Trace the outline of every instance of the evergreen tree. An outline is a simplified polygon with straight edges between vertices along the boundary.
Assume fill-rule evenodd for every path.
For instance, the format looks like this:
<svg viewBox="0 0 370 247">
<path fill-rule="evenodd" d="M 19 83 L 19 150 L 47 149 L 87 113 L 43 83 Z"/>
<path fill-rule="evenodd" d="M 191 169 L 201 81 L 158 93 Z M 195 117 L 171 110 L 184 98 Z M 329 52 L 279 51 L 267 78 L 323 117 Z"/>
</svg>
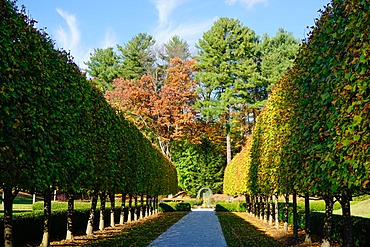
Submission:
<svg viewBox="0 0 370 247">
<path fill-rule="evenodd" d="M 171 58 L 172 59 L 179 58 L 184 61 L 190 58 L 190 54 L 189 47 L 188 43 L 177 35 L 175 35 L 165 44 L 164 45 L 165 51 L 164 58 L 167 63 L 169 63 Z"/>
<path fill-rule="evenodd" d="M 192 144 L 187 141 L 181 142 L 174 146 L 172 152 L 173 161 L 177 169 L 179 186 L 183 190 L 187 192 L 189 196 L 194 197 L 196 196 L 199 189 L 205 186 L 209 187 L 214 193 L 222 192 L 223 184 L 223 178 L 224 170 L 226 165 L 225 160 L 225 156 L 221 149 L 222 147 L 216 145 L 206 138 L 205 138 L 198 144 Z"/>
<path fill-rule="evenodd" d="M 281 28 L 277 32 L 275 37 L 271 37 L 264 33 L 261 44 L 261 71 L 263 83 L 268 87 L 268 91 L 270 92 L 272 86 L 279 81 L 282 76 L 285 72 L 287 68 L 292 67 L 295 58 L 298 52 L 300 41 L 297 39 L 290 33 Z"/>
<path fill-rule="evenodd" d="M 88 67 L 86 71 L 89 75 L 93 77 L 93 82 L 104 90 L 112 89 L 112 83 L 114 79 L 120 77 L 119 66 L 119 57 L 115 52 L 112 47 L 109 47 L 105 49 L 96 48 L 93 53 L 90 53 L 90 60 L 85 63 Z"/>
<path fill-rule="evenodd" d="M 117 46 L 121 53 L 122 61 L 121 65 L 122 77 L 129 80 L 136 80 L 141 78 L 144 74 L 149 74 L 156 60 L 155 55 L 152 50 L 152 46 L 155 44 L 155 40 L 152 36 L 145 33 L 140 33 L 134 37 L 127 43 L 123 46 L 117 45 Z"/>
<path fill-rule="evenodd" d="M 267 89 L 258 79 L 258 53 L 257 49 L 258 39 L 253 31 L 243 25 L 239 20 L 226 18 L 221 18 L 214 23 L 209 31 L 207 31 L 199 41 L 198 47 L 197 66 L 200 71 L 196 73 L 195 77 L 199 84 L 198 93 L 201 98 L 197 103 L 203 115 L 208 121 L 211 120 L 223 121 L 226 132 L 227 162 L 231 161 L 231 136 L 233 115 L 239 111 L 240 107 L 247 104 L 252 108 L 257 103 L 267 98 Z"/>
</svg>

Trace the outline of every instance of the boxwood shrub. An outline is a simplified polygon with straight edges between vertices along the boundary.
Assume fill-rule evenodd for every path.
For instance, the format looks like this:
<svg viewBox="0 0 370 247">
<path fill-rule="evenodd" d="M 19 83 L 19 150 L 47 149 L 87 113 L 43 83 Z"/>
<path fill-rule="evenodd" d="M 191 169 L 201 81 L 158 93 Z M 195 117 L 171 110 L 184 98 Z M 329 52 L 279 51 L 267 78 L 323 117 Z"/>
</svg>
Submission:
<svg viewBox="0 0 370 247">
<path fill-rule="evenodd" d="M 216 204 L 215 211 L 222 212 L 222 211 L 227 212 L 246 212 L 246 203 L 242 201 L 235 201 L 231 202 L 223 201 L 217 201 Z"/>
<path fill-rule="evenodd" d="M 158 211 L 161 212 L 165 212 L 182 211 L 190 211 L 191 209 L 191 204 L 189 203 L 184 203 L 172 202 L 168 202 L 166 203 L 159 203 L 159 206 Z"/>
<path fill-rule="evenodd" d="M 14 246 L 20 246 L 37 245 L 41 243 L 43 232 L 43 211 L 41 210 L 31 212 L 19 213 L 13 215 L 13 230 Z M 65 238 L 67 221 L 67 210 L 58 210 L 54 209 L 51 214 L 50 233 L 51 241 L 57 241 Z M 75 209 L 73 217 L 73 233 L 76 235 L 83 235 L 85 232 L 89 215 L 89 209 Z M 98 208 L 95 214 L 94 230 L 97 230 L 99 226 L 99 210 Z M 109 226 L 110 209 L 106 207 L 105 214 L 105 225 Z M 119 224 L 120 207 L 116 207 L 115 212 L 115 216 L 116 224 Z M 4 225 L 0 223 L 0 239 L 4 239 Z M 126 222 L 128 213 L 126 207 L 125 218 Z M 4 246 L 4 242 L 0 241 L 0 247 Z M 0 214 L 0 221 L 3 222 L 3 216 Z"/>
</svg>

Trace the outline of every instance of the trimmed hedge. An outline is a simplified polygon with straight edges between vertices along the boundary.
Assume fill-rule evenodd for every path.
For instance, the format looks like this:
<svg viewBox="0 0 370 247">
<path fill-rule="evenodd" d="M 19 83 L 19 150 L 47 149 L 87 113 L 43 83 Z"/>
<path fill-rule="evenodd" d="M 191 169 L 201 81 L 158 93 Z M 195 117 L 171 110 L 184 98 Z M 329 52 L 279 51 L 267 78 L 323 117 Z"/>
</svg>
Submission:
<svg viewBox="0 0 370 247">
<path fill-rule="evenodd" d="M 34 245 L 41 243 L 43 232 L 43 211 L 36 211 L 32 212 L 27 212 L 13 215 L 13 228 L 14 246 L 24 246 L 28 244 Z M 67 210 L 53 210 L 51 216 L 51 229 L 50 231 L 51 241 L 61 240 L 65 238 L 67 221 Z M 89 209 L 75 209 L 73 217 L 73 231 L 74 235 L 83 235 L 86 229 L 86 225 L 89 217 Z M 99 226 L 99 219 L 100 211 L 97 209 L 95 213 L 94 230 L 97 230 Z M 109 227 L 110 209 L 106 207 L 105 214 L 105 226 Z M 116 206 L 115 213 L 115 223 L 118 224 L 120 216 L 120 208 Z M 0 223 L 0 239 L 4 239 L 4 225 Z M 125 211 L 125 221 L 127 221 L 128 209 L 126 206 Z M 4 242 L 0 240 L 0 247 L 4 246 Z M 0 216 L 0 222 L 4 219 Z"/>
<path fill-rule="evenodd" d="M 161 212 L 165 212 L 182 211 L 191 211 L 191 204 L 189 203 L 181 203 L 173 202 L 169 202 L 167 203 L 159 203 L 158 211 Z"/>
<path fill-rule="evenodd" d="M 352 216 L 353 238 L 354 246 L 370 246 L 370 219 L 366 218 Z M 332 232 L 331 236 L 332 240 L 338 241 L 342 245 L 343 219 L 342 215 L 332 215 Z M 311 229 L 312 233 L 318 235 L 322 237 L 325 214 L 317 212 L 311 212 Z"/>
<path fill-rule="evenodd" d="M 370 246 L 370 219 L 359 217 L 352 216 L 354 246 Z M 246 203 L 241 201 L 229 202 L 225 202 L 219 201 L 216 205 L 216 211 L 221 212 L 246 212 Z M 343 219 L 342 215 L 332 215 L 332 230 L 331 239 L 338 242 L 342 245 Z M 314 235 L 322 236 L 325 214 L 320 212 L 311 212 L 311 230 Z M 304 208 L 298 207 L 298 227 L 305 230 L 305 217 Z M 279 203 L 279 221 L 283 222 L 284 214 L 284 210 L 285 203 Z M 292 203 L 289 203 L 289 207 L 288 224 L 293 225 Z M 319 206 L 319 203 L 315 204 Z"/>
<path fill-rule="evenodd" d="M 228 202 L 218 201 L 216 204 L 215 211 L 220 212 L 246 212 L 246 203 L 242 201 Z"/>
</svg>

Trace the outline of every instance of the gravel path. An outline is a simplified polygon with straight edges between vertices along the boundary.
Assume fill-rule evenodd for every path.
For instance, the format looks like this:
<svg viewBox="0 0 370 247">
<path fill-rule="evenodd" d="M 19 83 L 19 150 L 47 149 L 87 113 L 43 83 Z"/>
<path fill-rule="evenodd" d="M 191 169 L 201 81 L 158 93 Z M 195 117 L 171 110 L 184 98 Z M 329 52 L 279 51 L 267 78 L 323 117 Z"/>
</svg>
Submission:
<svg viewBox="0 0 370 247">
<path fill-rule="evenodd" d="M 185 246 L 190 247 L 227 247 L 227 245 L 218 218 L 213 210 L 205 209 L 195 209 L 185 216 L 166 231 L 150 244 L 148 247 L 181 247 Z"/>
</svg>

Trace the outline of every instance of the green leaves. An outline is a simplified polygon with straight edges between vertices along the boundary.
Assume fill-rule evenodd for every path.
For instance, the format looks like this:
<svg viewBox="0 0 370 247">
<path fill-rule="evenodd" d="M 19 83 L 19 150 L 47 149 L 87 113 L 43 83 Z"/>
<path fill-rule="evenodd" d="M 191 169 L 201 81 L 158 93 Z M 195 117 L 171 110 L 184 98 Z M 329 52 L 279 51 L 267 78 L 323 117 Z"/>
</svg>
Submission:
<svg viewBox="0 0 370 247">
<path fill-rule="evenodd" d="M 110 106 L 105 100 L 100 90 L 88 82 L 67 52 L 54 49 L 53 43 L 47 34 L 34 28 L 33 21 L 28 19 L 23 12 L 17 12 L 13 2 L 6 1 L 0 7 L 2 18 L 0 18 L 0 55 L 3 61 L 0 67 L 1 80 L 3 83 L 0 87 L 0 126 L 2 130 L 0 137 L 0 159 L 1 165 L 0 176 L 1 186 L 16 187 L 28 191 L 41 190 L 54 186 L 60 189 L 89 190 L 99 188 L 120 192 L 127 188 L 126 192 L 148 192 L 155 194 L 177 192 L 177 179 L 175 167 L 167 158 L 144 137 L 134 125 L 127 122 L 120 111 Z M 116 60 L 111 61 L 112 49 L 96 50 L 98 59 L 92 63 L 114 64 Z M 116 75 L 106 75 L 107 82 Z"/>
<path fill-rule="evenodd" d="M 251 163 L 248 169 L 253 182 L 249 185 L 253 193 L 274 193 L 276 181 L 279 191 L 291 192 L 292 188 L 318 196 L 326 195 L 337 196 L 349 189 L 353 192 L 360 191 L 364 189 L 368 190 L 368 183 L 370 175 L 370 138 L 369 125 L 370 113 L 368 109 L 370 98 L 369 84 L 370 80 L 368 70 L 363 69 L 368 63 L 367 55 L 370 51 L 368 35 L 368 29 L 370 18 L 370 12 L 367 4 L 357 2 L 333 0 L 323 13 L 311 35 L 303 44 L 293 66 L 275 86 L 264 109 L 258 118 L 253 134 L 253 140 L 251 150 Z M 269 190 L 264 190 L 267 186 Z"/>
</svg>

